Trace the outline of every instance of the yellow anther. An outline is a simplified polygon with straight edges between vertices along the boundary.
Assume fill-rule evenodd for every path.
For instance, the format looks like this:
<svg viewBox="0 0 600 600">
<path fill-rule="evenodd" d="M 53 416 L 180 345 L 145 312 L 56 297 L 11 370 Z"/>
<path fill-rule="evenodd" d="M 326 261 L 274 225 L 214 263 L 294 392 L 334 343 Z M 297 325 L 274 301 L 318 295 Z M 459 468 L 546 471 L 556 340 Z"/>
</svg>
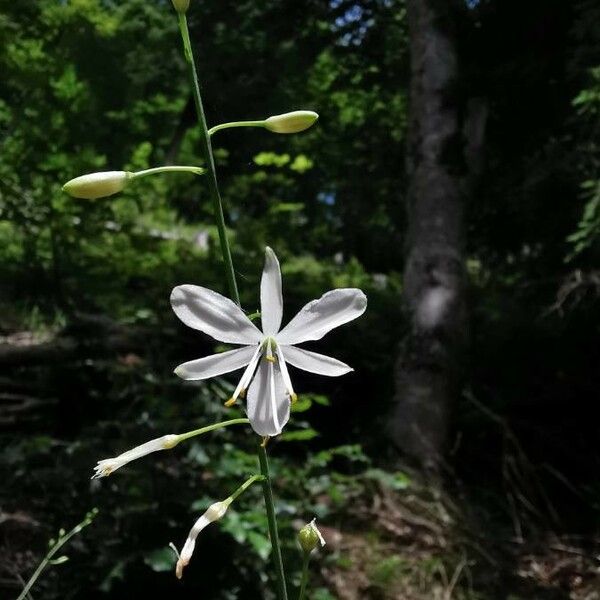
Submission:
<svg viewBox="0 0 600 600">
<path fill-rule="evenodd" d="M 224 404 L 224 406 L 229 407 L 233 406 L 236 402 L 236 399 L 232 397 L 231 398 L 227 400 Z"/>
<path fill-rule="evenodd" d="M 293 393 L 291 395 L 291 403 L 293 404 L 297 402 L 298 398 L 297 394 Z"/>
<path fill-rule="evenodd" d="M 277 360 L 275 356 L 273 355 L 268 355 L 264 357 L 266 360 L 272 363 L 275 363 Z"/>
</svg>

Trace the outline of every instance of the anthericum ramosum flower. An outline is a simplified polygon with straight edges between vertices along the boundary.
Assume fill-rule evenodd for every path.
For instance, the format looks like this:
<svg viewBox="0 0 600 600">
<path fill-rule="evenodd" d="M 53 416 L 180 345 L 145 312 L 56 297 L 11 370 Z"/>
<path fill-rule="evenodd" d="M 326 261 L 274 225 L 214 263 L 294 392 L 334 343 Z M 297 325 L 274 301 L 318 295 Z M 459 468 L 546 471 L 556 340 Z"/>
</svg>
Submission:
<svg viewBox="0 0 600 600">
<path fill-rule="evenodd" d="M 231 497 L 223 501 L 212 504 L 200 518 L 195 523 L 191 529 L 177 561 L 176 568 L 176 574 L 177 578 L 181 579 L 183 572 L 183 568 L 188 565 L 194 550 L 197 536 L 206 526 L 213 522 L 222 518 L 233 500 Z"/>
<path fill-rule="evenodd" d="M 290 134 L 301 132 L 309 128 L 315 123 L 319 116 L 316 112 L 305 110 L 300 110 L 272 116 L 266 119 L 264 123 L 265 128 L 275 133 Z"/>
<path fill-rule="evenodd" d="M 126 464 L 154 452 L 173 448 L 180 441 L 180 436 L 175 434 L 168 434 L 145 443 L 123 453 L 116 457 L 98 461 L 97 465 L 95 468 L 95 473 L 92 478 L 93 479 L 107 476 Z"/>
<path fill-rule="evenodd" d="M 309 554 L 320 545 L 322 548 L 326 543 L 321 533 L 316 525 L 316 519 L 314 519 L 301 529 L 298 534 L 298 540 L 302 549 L 305 553 Z"/>
<path fill-rule="evenodd" d="M 189 327 L 199 330 L 224 343 L 242 345 L 243 347 L 184 363 L 175 368 L 176 375 L 186 380 L 201 380 L 244 368 L 243 374 L 228 404 L 247 394 L 247 413 L 252 427 L 260 436 L 274 436 L 280 434 L 290 415 L 290 402 L 296 399 L 286 363 L 306 371 L 327 376 L 341 376 L 353 370 L 350 366 L 336 359 L 296 347 L 300 343 L 320 339 L 329 331 L 362 315 L 366 309 L 367 299 L 364 293 L 356 288 L 336 289 L 309 303 L 280 331 L 283 307 L 280 267 L 276 255 L 270 248 L 266 248 L 261 284 L 261 308 L 262 332 L 255 326 L 238 305 L 220 294 L 209 289 L 193 285 L 181 285 L 172 290 L 171 301 L 174 312 Z"/>
<path fill-rule="evenodd" d="M 190 531 L 180 554 L 178 554 L 178 559 L 176 567 L 176 577 L 182 578 L 183 568 L 188 565 L 194 550 L 197 536 L 206 526 L 213 522 L 222 518 L 233 501 L 249 487 L 254 483 L 265 479 L 263 475 L 254 475 L 249 478 L 230 496 L 223 501 L 212 504 L 200 518 L 195 523 Z"/>
<path fill-rule="evenodd" d="M 108 476 L 118 469 L 131 461 L 136 460 L 154 452 L 173 448 L 182 441 L 219 429 L 233 425 L 249 423 L 249 419 L 239 418 L 216 423 L 180 434 L 169 434 L 152 440 L 127 451 L 116 457 L 99 461 L 98 462 L 92 479 Z"/>
<path fill-rule="evenodd" d="M 62 188 L 65 192 L 74 197 L 84 199 L 96 199 L 110 196 L 122 191 L 133 174 L 127 171 L 104 171 L 83 175 L 70 180 Z"/>
</svg>

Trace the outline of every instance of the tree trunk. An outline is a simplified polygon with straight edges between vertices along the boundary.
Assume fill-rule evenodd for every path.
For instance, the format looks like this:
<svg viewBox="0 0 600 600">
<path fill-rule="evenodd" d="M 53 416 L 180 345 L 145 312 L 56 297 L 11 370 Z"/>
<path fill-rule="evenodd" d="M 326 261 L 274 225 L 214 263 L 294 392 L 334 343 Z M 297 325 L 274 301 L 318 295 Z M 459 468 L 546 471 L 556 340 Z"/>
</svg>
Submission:
<svg viewBox="0 0 600 600">
<path fill-rule="evenodd" d="M 465 147 L 459 116 L 461 112 L 457 88 L 457 53 L 453 38 L 451 3 L 446 0 L 408 0 L 411 61 L 410 113 L 407 161 L 409 184 L 407 199 L 408 230 L 404 280 L 404 301 L 410 330 L 401 345 L 396 368 L 396 387 L 391 423 L 391 434 L 395 445 L 426 468 L 439 468 L 447 438 L 451 404 L 459 385 L 466 324 L 463 242 L 464 233 Z"/>
</svg>

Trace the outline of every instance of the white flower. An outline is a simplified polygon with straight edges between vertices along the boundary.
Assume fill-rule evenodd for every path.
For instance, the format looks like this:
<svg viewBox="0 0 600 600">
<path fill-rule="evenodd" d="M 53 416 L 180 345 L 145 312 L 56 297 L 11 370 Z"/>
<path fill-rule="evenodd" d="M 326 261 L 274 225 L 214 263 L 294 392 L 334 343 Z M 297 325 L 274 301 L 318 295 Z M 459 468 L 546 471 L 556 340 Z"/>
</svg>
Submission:
<svg viewBox="0 0 600 600">
<path fill-rule="evenodd" d="M 188 326 L 200 330 L 221 342 L 240 345 L 244 347 L 184 363 L 175 368 L 176 375 L 186 380 L 201 380 L 246 367 L 229 403 L 233 403 L 247 392 L 247 414 L 254 431 L 262 436 L 278 436 L 289 419 L 290 401 L 296 400 L 286 363 L 309 372 L 329 376 L 339 376 L 352 371 L 351 367 L 336 359 L 296 347 L 300 343 L 320 339 L 329 331 L 362 315 L 368 303 L 365 294 L 357 288 L 335 289 L 305 305 L 293 319 L 280 331 L 283 307 L 280 266 L 276 256 L 270 248 L 266 248 L 264 268 L 261 283 L 261 306 L 262 332 L 252 323 L 239 306 L 227 298 L 209 289 L 192 285 L 176 286 L 171 295 L 171 304 L 177 316 Z"/>
<path fill-rule="evenodd" d="M 212 504 L 200 518 L 196 522 L 190 531 L 177 562 L 176 569 L 176 574 L 177 578 L 181 579 L 183 572 L 183 568 L 188 565 L 194 550 L 197 536 L 206 526 L 213 522 L 222 518 L 233 500 L 231 497 L 223 501 Z"/>
<path fill-rule="evenodd" d="M 180 440 L 180 435 L 168 434 L 145 443 L 123 453 L 116 457 L 99 461 L 98 462 L 92 479 L 108 476 L 116 470 L 128 463 L 132 461 L 157 451 L 173 448 Z"/>
</svg>

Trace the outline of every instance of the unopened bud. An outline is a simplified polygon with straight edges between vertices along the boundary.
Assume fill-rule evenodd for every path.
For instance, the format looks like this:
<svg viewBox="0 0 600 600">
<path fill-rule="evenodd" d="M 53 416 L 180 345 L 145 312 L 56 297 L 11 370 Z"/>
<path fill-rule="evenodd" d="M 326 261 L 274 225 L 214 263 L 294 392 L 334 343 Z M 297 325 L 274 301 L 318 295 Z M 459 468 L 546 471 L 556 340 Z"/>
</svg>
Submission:
<svg viewBox="0 0 600 600">
<path fill-rule="evenodd" d="M 189 7 L 190 1 L 191 0 L 172 0 L 173 5 L 175 9 L 178 13 L 186 13 Z"/>
<path fill-rule="evenodd" d="M 132 173 L 125 171 L 107 171 L 88 174 L 73 179 L 67 182 L 63 187 L 63 191 L 76 198 L 91 199 L 97 199 L 113 195 L 123 190 L 128 180 L 132 177 Z"/>
<path fill-rule="evenodd" d="M 272 116 L 266 119 L 264 123 L 266 128 L 273 132 L 285 134 L 290 134 L 300 132 L 309 128 L 315 123 L 318 118 L 317 112 L 301 110 L 302 111 L 295 111 L 279 115 Z"/>
<path fill-rule="evenodd" d="M 325 544 L 325 541 L 315 523 L 316 519 L 314 519 L 301 529 L 298 534 L 298 540 L 303 551 L 308 554 L 310 553 L 320 545 L 322 548 Z"/>
</svg>

